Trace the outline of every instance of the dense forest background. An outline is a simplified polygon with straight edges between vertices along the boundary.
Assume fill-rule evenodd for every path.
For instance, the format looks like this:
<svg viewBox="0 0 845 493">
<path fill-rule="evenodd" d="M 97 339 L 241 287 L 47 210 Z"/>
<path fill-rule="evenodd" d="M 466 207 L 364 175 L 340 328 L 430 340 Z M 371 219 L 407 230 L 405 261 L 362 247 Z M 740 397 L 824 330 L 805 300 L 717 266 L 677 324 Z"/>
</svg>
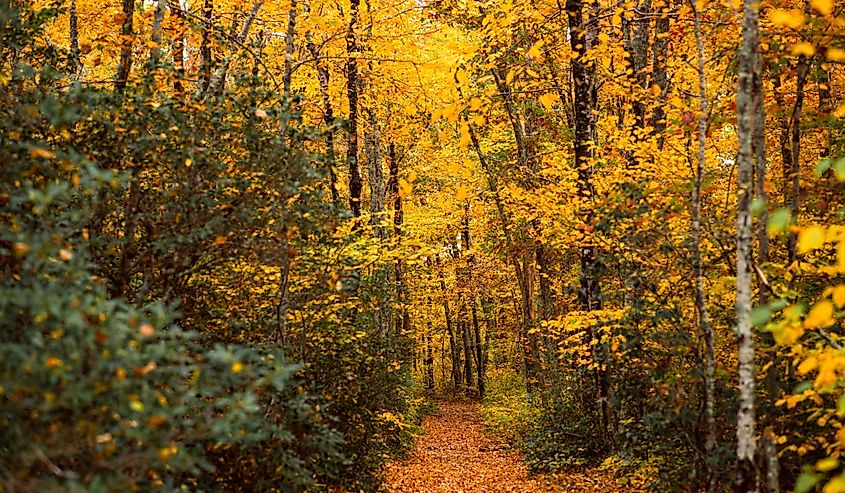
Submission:
<svg viewBox="0 0 845 493">
<path fill-rule="evenodd" d="M 305 0 L 0 0 L 0 492 L 99 491 L 378 491 L 386 463 L 404 455 L 436 399 L 480 399 L 487 433 L 518 448 L 533 472 L 597 468 L 635 487 L 664 491 L 845 491 L 841 454 L 845 447 L 845 261 L 843 123 L 845 112 L 845 12 L 830 0 L 717 1 Z"/>
</svg>

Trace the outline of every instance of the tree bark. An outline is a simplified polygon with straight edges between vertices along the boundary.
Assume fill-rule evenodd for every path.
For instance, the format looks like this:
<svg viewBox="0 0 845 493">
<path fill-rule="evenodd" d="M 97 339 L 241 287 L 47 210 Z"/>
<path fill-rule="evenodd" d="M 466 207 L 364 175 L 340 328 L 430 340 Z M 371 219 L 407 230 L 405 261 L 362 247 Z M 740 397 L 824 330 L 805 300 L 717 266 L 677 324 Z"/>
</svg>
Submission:
<svg viewBox="0 0 845 493">
<path fill-rule="evenodd" d="M 181 99 L 185 94 L 183 81 L 185 80 L 185 62 L 184 58 L 185 44 L 184 26 L 185 16 L 180 4 L 179 0 L 169 0 L 170 14 L 174 16 L 177 20 L 177 31 L 173 41 L 173 63 L 176 75 L 173 86 L 176 97 Z"/>
<path fill-rule="evenodd" d="M 379 123 L 378 119 L 374 111 L 369 110 L 370 132 L 365 134 L 365 146 L 367 157 L 367 167 L 370 191 L 370 204 L 371 222 L 373 229 L 373 233 L 376 238 L 385 239 L 387 234 L 382 224 L 382 215 L 385 205 L 385 195 L 386 191 L 385 186 L 381 155 L 381 137 Z"/>
<path fill-rule="evenodd" d="M 791 153 L 790 160 L 791 166 L 785 178 L 785 184 L 789 191 L 789 197 L 787 202 L 791 212 L 792 220 L 797 222 L 800 210 L 800 182 L 801 122 L 805 88 L 809 65 L 806 56 L 801 55 L 798 60 L 796 80 L 796 96 L 790 120 L 790 149 Z M 796 244 L 798 234 L 790 231 L 788 238 L 788 263 L 790 264 L 796 261 L 797 257 Z"/>
<path fill-rule="evenodd" d="M 525 364 L 525 381 L 528 391 L 534 390 L 539 379 L 539 349 L 535 335 L 530 331 L 534 324 L 533 309 L 533 281 L 529 282 L 529 275 L 515 254 L 509 254 L 515 273 L 519 287 L 522 301 L 520 311 L 522 317 L 521 326 L 521 348 Z M 469 129 L 471 141 L 483 170 L 487 176 L 488 187 L 493 196 L 508 251 L 512 253 L 515 249 L 511 231 L 511 223 L 500 194 L 498 183 L 495 173 L 482 150 L 475 129 L 471 125 Z"/>
<path fill-rule="evenodd" d="M 320 62 L 320 52 L 313 40 L 312 34 L 309 31 L 306 35 L 306 47 L 314 60 L 321 96 L 323 103 L 324 122 L 326 135 L 325 138 L 329 168 L 330 191 L 333 204 L 340 204 L 339 193 L 337 189 L 337 179 L 334 167 L 335 158 L 334 137 L 334 118 L 333 109 L 329 92 L 330 73 L 324 62 Z"/>
<path fill-rule="evenodd" d="M 361 217 L 361 204 L 362 180 L 358 159 L 358 106 L 359 86 L 357 58 L 359 54 L 358 40 L 356 31 L 360 12 L 360 0 L 351 0 L 350 13 L 350 19 L 346 36 L 347 60 L 346 68 L 347 74 L 347 96 L 349 108 L 347 149 L 347 164 L 349 168 L 349 187 L 350 193 L 349 204 L 354 217 Z"/>
<path fill-rule="evenodd" d="M 161 29 L 167 5 L 167 0 L 159 0 L 154 14 L 154 18 L 151 39 L 153 46 L 149 59 L 148 66 L 151 73 L 155 70 L 158 65 L 161 51 L 160 47 L 161 39 Z"/>
<path fill-rule="evenodd" d="M 669 86 L 669 80 L 667 70 L 667 59 L 668 55 L 670 19 L 669 15 L 670 5 L 667 1 L 655 26 L 655 38 L 653 50 L 651 85 L 659 87 L 660 91 L 659 102 L 655 106 L 652 113 L 651 124 L 657 137 L 658 150 L 662 151 L 664 146 L 664 133 L 666 129 L 666 115 L 664 106 Z"/>
<path fill-rule="evenodd" d="M 479 399 L 483 399 L 486 391 L 485 386 L 485 361 L 483 355 L 483 349 L 481 341 L 481 334 L 476 305 L 476 299 L 472 297 L 471 304 L 471 313 L 474 332 L 475 354 L 477 373 L 477 382 L 479 395 Z"/>
<path fill-rule="evenodd" d="M 756 442 L 754 340 L 753 327 L 750 320 L 752 301 L 753 230 L 751 204 L 753 193 L 754 155 L 753 150 L 755 118 L 755 93 L 758 88 L 755 82 L 756 61 L 759 51 L 759 3 L 752 0 L 743 0 L 742 42 L 739 54 L 738 86 L 737 90 L 738 186 L 736 249 L 737 253 L 736 304 L 738 347 L 739 404 L 737 419 L 737 480 L 736 491 L 742 493 L 758 491 L 758 480 L 755 462 Z"/>
<path fill-rule="evenodd" d="M 202 17 L 203 21 L 201 45 L 200 46 L 201 64 L 198 76 L 198 83 L 196 89 L 196 95 L 205 94 L 208 90 L 208 86 L 210 82 L 214 64 L 211 39 L 211 35 L 213 28 L 213 0 L 204 0 L 202 11 Z"/>
<path fill-rule="evenodd" d="M 134 34 L 133 29 L 134 10 L 135 0 L 122 0 L 122 13 L 124 17 L 121 30 L 121 47 L 120 58 L 114 85 L 114 92 L 121 93 L 127 85 L 131 70 L 133 58 L 133 38 Z"/>
<path fill-rule="evenodd" d="M 258 14 L 264 3 L 264 0 L 259 0 L 254 2 L 253 6 L 235 38 L 235 46 L 230 49 L 228 54 L 223 60 L 212 76 L 208 85 L 208 89 L 205 96 L 215 96 L 222 93 L 225 83 L 227 72 L 234 56 L 237 52 L 239 48 L 247 39 L 252 26 Z"/>
<path fill-rule="evenodd" d="M 595 124 L 593 118 L 593 111 L 596 101 L 595 67 L 585 58 L 595 35 L 587 29 L 596 29 L 597 23 L 593 22 L 587 23 L 584 18 L 584 6 L 582 0 L 566 0 L 566 7 L 570 30 L 569 40 L 574 57 L 572 61 L 572 73 L 575 107 L 574 163 L 578 177 L 578 193 L 581 203 L 584 225 L 592 224 L 592 216 L 590 204 L 593 200 L 594 190 L 592 182 L 592 147 L 595 136 Z M 579 250 L 580 264 L 580 284 L 579 301 L 583 311 L 601 310 L 602 306 L 596 248 L 585 235 Z M 605 360 L 602 352 L 600 339 L 595 329 L 590 329 L 591 344 L 593 348 L 593 357 L 596 368 L 593 376 L 598 395 L 598 401 L 602 430 L 606 441 L 611 448 L 615 442 L 611 427 L 609 401 L 609 382 Z"/>
<path fill-rule="evenodd" d="M 436 264 L 438 271 L 438 275 L 441 292 L 443 299 L 443 305 L 447 332 L 449 339 L 451 362 L 451 374 L 454 387 L 459 388 L 462 384 L 462 379 L 460 367 L 460 350 L 457 345 L 455 330 L 452 319 L 450 307 L 446 295 L 446 285 L 439 259 L 437 259 Z"/>
<path fill-rule="evenodd" d="M 69 42 L 70 48 L 69 53 L 68 66 L 72 76 L 75 78 L 78 74 L 81 67 L 80 58 L 80 54 L 78 25 L 77 4 L 77 0 L 71 0 L 69 8 Z"/>
<path fill-rule="evenodd" d="M 710 322 L 704 287 L 704 276 L 701 249 L 701 207 L 702 197 L 701 193 L 705 159 L 709 107 L 706 89 L 705 59 L 699 13 L 695 0 L 690 0 L 694 16 L 694 26 L 698 60 L 700 113 L 698 125 L 698 147 L 695 172 L 691 219 L 692 241 L 695 282 L 695 301 L 698 318 L 698 330 L 705 343 L 705 420 L 706 424 L 705 457 L 708 472 L 707 485 L 708 493 L 715 491 L 716 481 L 716 471 L 712 468 L 716 461 L 717 433 L 715 417 L 715 334 Z"/>
</svg>

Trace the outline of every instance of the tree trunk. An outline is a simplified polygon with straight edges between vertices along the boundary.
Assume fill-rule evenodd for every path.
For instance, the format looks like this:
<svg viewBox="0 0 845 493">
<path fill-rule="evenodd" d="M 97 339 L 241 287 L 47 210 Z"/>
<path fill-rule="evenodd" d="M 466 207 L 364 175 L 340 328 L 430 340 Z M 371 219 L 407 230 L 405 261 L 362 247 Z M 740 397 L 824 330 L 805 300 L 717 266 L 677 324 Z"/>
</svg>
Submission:
<svg viewBox="0 0 845 493">
<path fill-rule="evenodd" d="M 161 31 L 162 23 L 163 22 L 167 4 L 167 0 L 159 0 L 154 14 L 154 18 L 151 39 L 153 45 L 148 63 L 148 66 L 151 76 L 158 65 L 160 56 Z"/>
<path fill-rule="evenodd" d="M 205 97 L 214 96 L 221 94 L 224 88 L 228 69 L 234 56 L 237 52 L 239 48 L 247 39 L 252 26 L 258 14 L 264 3 L 264 0 L 259 0 L 254 2 L 252 9 L 248 14 L 243 24 L 235 37 L 235 46 L 230 49 L 229 52 L 211 77 Z"/>
<path fill-rule="evenodd" d="M 78 35 L 79 35 L 78 28 L 77 4 L 76 0 L 71 0 L 69 8 L 69 44 L 70 46 L 68 64 L 69 69 L 73 77 L 77 76 L 81 68 L 80 57 L 80 51 Z"/>
<path fill-rule="evenodd" d="M 213 0 L 204 0 L 202 11 L 202 17 L 203 21 L 201 45 L 200 46 L 201 64 L 198 76 L 198 83 L 196 89 L 196 95 L 202 95 L 207 93 L 213 69 L 215 64 L 213 58 L 211 35 L 213 28 Z"/>
<path fill-rule="evenodd" d="M 349 204 L 354 217 L 361 217 L 361 204 L 362 180 L 358 159 L 358 105 L 359 87 L 357 57 L 359 53 L 358 42 L 356 30 L 359 18 L 360 0 L 351 0 L 350 11 L 350 20 L 346 37 L 347 59 L 346 67 L 347 75 L 347 96 L 349 108 L 347 149 L 347 162 L 349 169 L 349 189 L 350 193 Z"/>
<path fill-rule="evenodd" d="M 173 63 L 176 73 L 176 77 L 173 83 L 173 86 L 176 97 L 181 99 L 184 95 L 185 65 L 184 55 L 185 49 L 185 28 L 184 23 L 185 19 L 185 15 L 181 7 L 179 0 L 169 0 L 170 14 L 177 18 L 176 26 L 177 31 L 173 41 Z"/>
<path fill-rule="evenodd" d="M 797 222 L 800 208 L 800 180 L 801 120 L 805 87 L 809 65 L 807 57 L 801 54 L 798 58 L 795 101 L 790 120 L 791 138 L 790 145 L 791 155 L 790 160 L 791 167 L 788 171 L 788 175 L 785 174 L 785 184 L 789 191 L 788 205 L 791 211 L 792 220 Z M 797 234 L 790 231 L 788 238 L 788 264 L 796 262 L 797 256 L 796 246 Z M 787 172 L 786 167 L 783 172 Z"/>
<path fill-rule="evenodd" d="M 430 321 L 428 325 L 428 330 L 425 336 L 426 343 L 425 346 L 426 350 L 424 364 L 424 369 L 425 373 L 424 384 L 425 389 L 430 391 L 434 390 L 434 374 L 433 359 L 434 361 L 432 343 L 432 327 Z"/>
<path fill-rule="evenodd" d="M 522 302 L 520 312 L 522 316 L 521 327 L 521 348 L 525 364 L 525 381 L 528 391 L 534 390 L 539 377 L 539 350 L 535 335 L 529 332 L 534 325 L 533 310 L 533 279 L 529 282 L 529 275 L 520 263 L 515 251 L 511 230 L 511 224 L 501 197 L 496 176 L 481 148 L 480 143 L 473 127 L 470 125 L 469 129 L 471 141 L 481 165 L 487 175 L 488 187 L 493 196 L 502 228 L 509 254 L 519 286 Z"/>
<path fill-rule="evenodd" d="M 666 117 L 664 106 L 669 85 L 669 80 L 667 70 L 667 58 L 668 54 L 670 18 L 669 13 L 671 2 L 667 2 L 662 9 L 661 15 L 655 23 L 655 38 L 653 50 L 651 85 L 660 88 L 659 102 L 655 106 L 652 113 L 651 124 L 657 137 L 658 150 L 663 150 L 664 144 L 664 134 L 666 127 Z"/>
<path fill-rule="evenodd" d="M 737 482 L 736 489 L 739 493 L 758 492 L 758 480 L 755 465 L 756 438 L 755 431 L 756 422 L 754 396 L 755 391 L 754 336 L 750 315 L 752 304 L 753 227 L 751 205 L 753 193 L 754 156 L 753 151 L 755 116 L 755 93 L 758 88 L 754 81 L 759 49 L 759 28 L 758 23 L 759 3 L 752 0 L 744 0 L 743 5 L 744 16 L 742 28 L 742 42 L 739 54 L 738 84 L 737 93 L 738 179 L 737 228 L 736 239 L 737 261 L 736 299 L 737 334 L 739 341 L 738 351 L 739 403 L 737 419 Z"/>
<path fill-rule="evenodd" d="M 466 307 L 464 305 L 461 310 L 460 323 L 462 331 L 462 335 L 464 354 L 464 381 L 468 389 L 474 385 L 474 381 L 473 362 L 474 356 L 472 336 L 470 329 L 470 325 L 467 319 Z"/>
<path fill-rule="evenodd" d="M 595 69 L 592 63 L 586 57 L 589 46 L 595 36 L 586 29 L 596 29 L 596 22 L 585 23 L 583 4 L 582 0 L 566 0 L 566 9 L 569 19 L 570 33 L 569 38 L 572 51 L 575 56 L 572 61 L 572 73 L 575 107 L 574 163 L 578 176 L 578 194 L 582 204 L 584 225 L 592 224 L 591 204 L 594 192 L 592 181 L 591 147 L 595 136 L 595 128 L 593 114 L 596 98 Z M 582 310 L 587 311 L 600 310 L 602 307 L 596 249 L 586 234 L 579 249 L 580 265 L 580 285 L 579 300 Z M 615 441 L 610 425 L 609 384 L 605 359 L 602 353 L 601 343 L 596 329 L 590 329 L 590 336 L 595 366 L 594 381 L 597 390 L 602 430 L 607 444 L 612 447 Z"/>
<path fill-rule="evenodd" d="M 705 460 L 708 469 L 707 488 L 708 493 L 712 493 L 715 489 L 716 471 L 712 468 L 716 461 L 717 433 L 715 417 L 715 334 L 710 322 L 703 282 L 704 276 L 701 249 L 701 207 L 702 197 L 701 193 L 705 160 L 706 143 L 708 123 L 708 103 L 704 52 L 699 13 L 695 0 L 690 0 L 694 16 L 694 26 L 698 58 L 700 115 L 698 125 L 698 148 L 695 171 L 691 218 L 692 244 L 695 280 L 695 301 L 698 318 L 698 330 L 705 343 L 705 419 L 706 423 Z"/>
<path fill-rule="evenodd" d="M 376 238 L 385 239 L 387 235 L 382 223 L 382 214 L 385 204 L 385 187 L 384 176 L 381 157 L 381 140 L 379 124 L 376 114 L 372 109 L 369 113 L 370 127 L 370 132 L 365 134 L 365 146 L 367 158 L 367 167 L 370 191 L 370 203 L 371 223 L 373 227 L 373 233 Z"/>
<path fill-rule="evenodd" d="M 324 62 L 320 62 L 320 52 L 313 40 L 312 33 L 306 33 L 307 48 L 315 62 L 315 67 L 319 84 L 321 97 L 323 102 L 324 122 L 326 135 L 325 136 L 329 169 L 330 189 L 333 204 L 339 204 L 340 200 L 339 193 L 337 189 L 337 179 L 334 167 L 335 159 L 334 136 L 334 120 L 333 109 L 329 92 L 330 73 Z"/>
<path fill-rule="evenodd" d="M 766 178 L 768 169 L 765 133 L 766 129 L 765 120 L 765 106 L 762 75 L 762 58 L 759 51 L 755 60 L 754 83 L 755 88 L 753 105 L 754 113 L 754 122 L 753 147 L 755 159 L 755 195 L 757 199 L 762 200 L 764 206 L 760 212 L 757 221 L 758 262 L 761 266 L 769 261 L 769 243 L 767 227 L 768 221 L 768 200 L 766 188 Z M 760 304 L 766 303 L 766 290 L 759 290 Z"/>
<path fill-rule="evenodd" d="M 460 368 L 460 350 L 457 345 L 455 330 L 453 323 L 449 304 L 446 295 L 446 285 L 439 259 L 435 262 L 437 264 L 440 287 L 443 298 L 443 305 L 447 332 L 449 337 L 450 353 L 451 357 L 452 379 L 455 388 L 459 388 L 462 384 L 462 380 Z"/>
<path fill-rule="evenodd" d="M 485 394 L 485 363 L 483 355 L 483 349 L 481 341 L 481 334 L 476 305 L 477 300 L 474 297 L 471 301 L 471 313 L 474 332 L 475 354 L 477 373 L 477 382 L 479 395 L 479 399 L 483 399 Z"/>
<path fill-rule="evenodd" d="M 124 16 L 121 31 L 122 36 L 120 58 L 114 85 L 114 91 L 120 93 L 126 88 L 131 71 L 133 56 L 133 38 L 134 34 L 133 29 L 134 10 L 135 0 L 122 0 L 122 15 Z"/>
</svg>

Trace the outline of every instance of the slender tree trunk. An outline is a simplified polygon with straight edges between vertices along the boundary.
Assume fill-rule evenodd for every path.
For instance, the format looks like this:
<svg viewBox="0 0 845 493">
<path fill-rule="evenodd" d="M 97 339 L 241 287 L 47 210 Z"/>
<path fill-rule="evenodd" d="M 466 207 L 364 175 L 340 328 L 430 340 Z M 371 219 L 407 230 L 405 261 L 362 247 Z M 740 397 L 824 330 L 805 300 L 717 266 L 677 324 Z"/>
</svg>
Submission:
<svg viewBox="0 0 845 493">
<path fill-rule="evenodd" d="M 629 56 L 631 73 L 628 77 L 628 81 L 632 89 L 632 97 L 631 104 L 635 119 L 634 128 L 639 129 L 644 128 L 645 120 L 645 103 L 638 91 L 644 89 L 647 79 L 646 66 L 649 47 L 649 21 L 642 19 L 651 13 L 651 0 L 641 0 L 632 15 L 641 18 L 633 21 L 623 18 L 623 35 L 625 49 Z M 638 164 L 635 152 L 630 152 L 628 165 L 634 167 Z M 639 140 L 635 132 L 634 139 Z"/>
<path fill-rule="evenodd" d="M 382 239 L 386 239 L 386 232 L 382 224 L 382 214 L 385 204 L 385 186 L 381 155 L 381 139 L 379 122 L 375 113 L 372 109 L 369 113 L 370 127 L 370 132 L 365 134 L 365 145 L 367 157 L 367 167 L 370 191 L 370 203 L 371 223 L 373 227 L 373 233 L 376 238 Z"/>
<path fill-rule="evenodd" d="M 700 21 L 696 0 L 690 0 L 694 16 L 694 26 L 698 59 L 700 115 L 698 125 L 698 150 L 697 154 L 691 217 L 692 244 L 695 280 L 695 300 L 698 317 L 698 330 L 705 343 L 705 413 L 706 429 L 705 450 L 706 456 L 705 460 L 708 470 L 707 489 L 708 493 L 715 491 L 716 481 L 716 471 L 712 468 L 716 461 L 717 433 L 715 417 L 715 334 L 710 322 L 704 287 L 704 278 L 701 248 L 701 194 L 703 174 L 705 167 L 705 157 L 708 120 L 708 103 L 704 52 Z"/>
<path fill-rule="evenodd" d="M 347 95 L 349 108 L 347 154 L 347 163 L 349 167 L 349 187 L 350 193 L 349 204 L 354 217 L 361 217 L 361 205 L 362 179 L 358 159 L 358 98 L 359 87 L 357 57 L 360 53 L 358 45 L 358 40 L 356 31 L 360 12 L 360 0 L 351 0 L 350 11 L 350 20 L 346 37 L 347 59 L 346 69 L 347 73 Z"/>
<path fill-rule="evenodd" d="M 78 24 L 77 5 L 77 0 L 71 0 L 69 8 L 69 44 L 70 46 L 68 64 L 70 72 L 75 79 L 81 69 Z"/>
<path fill-rule="evenodd" d="M 425 374 L 424 383 L 425 389 L 430 391 L 434 389 L 434 374 L 433 359 L 434 361 L 432 343 L 432 326 L 429 321 L 428 330 L 424 337 L 425 337 L 426 344 L 425 342 L 426 353 L 424 364 Z"/>
<path fill-rule="evenodd" d="M 283 102 L 290 110 L 291 92 L 291 82 L 293 70 L 293 56 L 295 49 L 295 44 L 296 24 L 298 8 L 298 0 L 290 0 L 287 27 L 285 35 L 285 47 L 284 68 L 282 80 L 283 90 Z"/>
<path fill-rule="evenodd" d="M 398 181 L 399 171 L 399 161 L 396 151 L 396 147 L 394 142 L 390 141 L 388 145 L 389 173 L 389 177 L 387 185 L 387 191 L 393 199 L 393 233 L 398 246 L 402 240 L 402 229 L 404 218 L 402 197 L 399 193 Z M 409 295 L 408 287 L 405 281 L 403 263 L 401 258 L 397 258 L 394 270 L 395 281 L 399 292 L 399 301 L 402 306 L 401 317 L 401 333 L 408 333 L 410 329 L 410 313 L 408 309 Z"/>
<path fill-rule="evenodd" d="M 477 373 L 477 382 L 479 398 L 483 398 L 485 392 L 484 371 L 484 364 L 482 354 L 480 329 L 477 312 L 475 295 L 472 291 L 468 293 L 468 303 L 470 307 L 470 311 L 473 331 L 472 338 L 473 343 L 472 347 Z M 472 239 L 470 230 L 469 213 L 469 202 L 464 204 L 464 214 L 462 228 L 462 233 L 464 246 L 467 252 L 471 252 L 472 244 Z M 474 290 L 475 282 L 475 271 L 476 259 L 474 253 L 467 253 L 467 283 L 470 287 L 469 290 Z"/>
<path fill-rule="evenodd" d="M 452 320 L 450 308 L 447 297 L 446 285 L 439 259 L 436 261 L 440 286 L 443 303 L 446 327 L 449 338 L 451 361 L 451 372 L 453 384 L 455 388 L 460 388 L 462 381 L 460 367 L 460 350 L 457 345 L 456 335 Z"/>
<path fill-rule="evenodd" d="M 743 0 L 744 18 L 742 28 L 742 42 L 739 54 L 738 87 L 737 92 L 738 178 L 737 230 L 736 237 L 737 258 L 736 307 L 738 345 L 739 404 L 737 420 L 737 480 L 736 491 L 742 493 L 758 491 L 758 480 L 755 466 L 756 438 L 755 429 L 756 425 L 754 396 L 755 391 L 754 340 L 753 327 L 750 320 L 750 313 L 752 306 L 752 276 L 753 254 L 752 250 L 753 232 L 751 205 L 753 193 L 754 156 L 753 149 L 755 118 L 755 71 L 758 66 L 756 62 L 759 50 L 759 2 L 752 0 Z"/>
<path fill-rule="evenodd" d="M 672 2 L 666 2 L 655 25 L 655 38 L 653 52 L 651 85 L 660 88 L 659 102 L 655 106 L 652 113 L 651 124 L 657 137 L 658 149 L 662 151 L 664 146 L 664 134 L 666 127 L 666 117 L 664 106 L 669 86 L 669 81 L 667 69 L 667 60 L 668 56 L 670 19 L 669 12 Z"/>
<path fill-rule="evenodd" d="M 235 43 L 212 76 L 205 96 L 216 96 L 222 93 L 224 88 L 228 69 L 233 59 L 239 48 L 247 39 L 252 26 L 258 14 L 264 3 L 264 0 L 259 0 L 254 2 L 251 10 L 247 15 L 241 28 L 235 37 Z"/>
<path fill-rule="evenodd" d="M 783 207 L 792 210 L 792 206 L 793 196 L 790 176 L 792 172 L 793 166 L 792 159 L 793 155 L 790 143 L 790 126 L 791 112 L 789 118 L 785 115 L 781 115 L 780 120 L 779 147 L 781 152 L 782 172 L 782 183 Z M 778 106 L 783 113 L 786 107 L 785 95 L 781 92 L 782 86 L 782 74 L 773 77 L 774 96 Z M 787 265 L 793 262 L 795 258 L 795 239 L 791 234 L 787 237 L 786 248 L 786 253 Z"/>
<path fill-rule="evenodd" d="M 114 85 L 114 91 L 120 93 L 126 88 L 131 71 L 133 56 L 133 38 L 134 34 L 133 27 L 135 0 L 122 0 L 122 15 L 124 16 L 121 31 L 122 36 L 120 58 Z"/>
<path fill-rule="evenodd" d="M 526 386 L 529 391 L 534 390 L 539 379 L 539 350 L 536 338 L 531 329 L 535 323 L 533 313 L 533 278 L 528 279 L 534 273 L 528 273 L 514 253 L 509 255 L 513 266 L 520 291 L 522 303 L 519 311 L 522 316 L 520 345 L 525 363 L 525 378 Z M 471 125 L 469 130 L 472 143 L 480 163 L 487 176 L 488 186 L 493 196 L 509 252 L 515 252 L 511 231 L 511 224 L 501 197 L 496 176 L 481 148 L 480 143 L 473 127 Z"/>
<path fill-rule="evenodd" d="M 818 108 L 821 119 L 823 120 L 829 117 L 832 110 L 832 93 L 830 85 L 831 81 L 830 68 L 823 62 L 816 72 L 817 76 L 819 100 Z M 820 152 L 820 158 L 826 158 L 831 156 L 831 130 L 827 128 L 827 133 L 825 143 Z"/>
<path fill-rule="evenodd" d="M 179 0 L 169 0 L 170 14 L 174 16 L 177 20 L 176 25 L 177 32 L 175 34 L 173 42 L 173 63 L 176 73 L 176 77 L 173 83 L 174 92 L 177 98 L 184 97 L 185 63 L 184 55 L 185 49 L 185 15 L 183 11 Z"/>
<path fill-rule="evenodd" d="M 483 355 L 483 349 L 481 341 L 481 334 L 476 305 L 477 300 L 474 297 L 471 301 L 471 311 L 474 334 L 476 369 L 477 367 L 477 382 L 479 395 L 479 399 L 483 399 L 486 391 L 485 386 L 485 363 Z"/>
<path fill-rule="evenodd" d="M 309 32 L 306 34 L 307 48 L 312 57 L 315 61 L 315 67 L 317 74 L 321 97 L 323 102 L 324 121 L 326 135 L 325 137 L 329 167 L 330 191 L 333 204 L 340 204 L 339 193 L 337 189 L 337 179 L 334 166 L 335 159 L 334 136 L 334 118 L 333 109 L 329 92 L 330 73 L 324 62 L 320 62 L 320 52 L 313 40 L 313 35 Z"/>
<path fill-rule="evenodd" d="M 461 310 L 460 323 L 462 331 L 462 335 L 464 354 L 464 382 L 468 388 L 474 386 L 473 358 L 474 360 L 472 336 L 470 330 L 470 325 L 467 319 L 466 307 L 464 305 Z"/>
<path fill-rule="evenodd" d="M 588 225 L 592 223 L 591 204 L 594 192 L 592 181 L 593 170 L 591 161 L 592 155 L 591 147 L 595 137 L 595 129 L 593 114 L 596 98 L 595 69 L 592 63 L 586 57 L 589 46 L 595 36 L 587 30 L 596 28 L 597 24 L 591 21 L 588 26 L 584 19 L 584 6 L 582 0 L 566 0 L 566 9 L 569 19 L 570 34 L 569 38 L 572 51 L 575 56 L 572 61 L 572 73 L 575 107 L 574 163 L 578 176 L 578 194 L 582 203 L 584 223 Z M 582 310 L 587 311 L 600 310 L 602 307 L 596 249 L 591 240 L 585 235 L 579 250 L 580 264 L 580 286 L 579 299 Z M 602 351 L 600 339 L 595 329 L 590 329 L 591 342 L 595 366 L 594 381 L 597 390 L 602 430 L 608 445 L 612 447 L 615 442 L 611 428 L 609 401 L 609 383 L 606 364 Z"/>
<path fill-rule="evenodd" d="M 767 227 L 768 221 L 768 200 L 766 186 L 766 178 L 768 169 L 765 134 L 766 130 L 765 106 L 762 75 L 762 56 L 758 53 L 755 62 L 755 68 L 754 83 L 755 87 L 753 104 L 755 121 L 754 126 L 753 146 L 755 159 L 755 196 L 765 204 L 757 219 L 757 227 L 758 261 L 761 266 L 769 261 L 769 243 Z M 766 290 L 759 290 L 760 304 L 766 303 Z"/>
<path fill-rule="evenodd" d="M 201 64 L 198 76 L 198 83 L 196 89 L 196 94 L 201 95 L 207 93 L 209 84 L 211 80 L 211 76 L 215 63 L 214 64 L 211 38 L 211 34 L 213 30 L 213 0 L 204 0 L 202 11 L 203 26 L 202 29 L 202 37 L 200 46 Z"/>
<path fill-rule="evenodd" d="M 806 56 L 802 55 L 798 58 L 795 101 L 790 120 L 791 137 L 790 144 L 791 155 L 790 160 L 791 167 L 785 177 L 786 186 L 790 189 L 788 202 L 793 221 L 797 221 L 800 210 L 800 183 L 801 121 L 804 97 L 804 93 L 809 66 Z M 788 264 L 794 263 L 797 258 L 796 244 L 797 240 L 797 233 L 790 232 L 788 238 Z"/>
<path fill-rule="evenodd" d="M 161 29 L 167 5 L 167 0 L 159 0 L 155 11 L 151 39 L 153 45 L 149 59 L 148 66 L 151 73 L 155 70 L 159 63 L 161 50 L 160 46 L 161 42 Z"/>
</svg>

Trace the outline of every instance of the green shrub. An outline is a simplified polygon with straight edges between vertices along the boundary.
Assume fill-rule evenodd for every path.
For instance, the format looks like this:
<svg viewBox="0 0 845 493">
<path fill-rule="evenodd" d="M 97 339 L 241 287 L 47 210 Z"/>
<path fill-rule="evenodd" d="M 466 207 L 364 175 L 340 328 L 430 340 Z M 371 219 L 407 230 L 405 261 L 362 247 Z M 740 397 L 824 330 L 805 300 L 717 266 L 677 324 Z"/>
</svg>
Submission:
<svg viewBox="0 0 845 493">
<path fill-rule="evenodd" d="M 201 344 L 197 334 L 180 329 L 175 323 L 178 315 L 173 306 L 158 302 L 133 304 L 113 296 L 91 259 L 92 244 L 99 240 L 88 227 L 100 200 L 125 188 L 126 176 L 98 166 L 92 148 L 83 153 L 73 145 L 75 131 L 109 99 L 97 90 L 72 87 L 64 92 L 52 47 L 40 47 L 33 39 L 50 14 L 0 7 L 0 58 L 4 59 L 11 39 L 30 65 L 20 63 L 13 74 L 0 73 L 0 324 L 0 489 L 7 491 L 86 491 L 210 489 L 303 491 L 336 476 L 344 464 L 342 440 L 318 399 L 306 391 L 297 374 L 301 366 L 288 364 L 277 349 L 220 344 L 210 347 Z"/>
</svg>

